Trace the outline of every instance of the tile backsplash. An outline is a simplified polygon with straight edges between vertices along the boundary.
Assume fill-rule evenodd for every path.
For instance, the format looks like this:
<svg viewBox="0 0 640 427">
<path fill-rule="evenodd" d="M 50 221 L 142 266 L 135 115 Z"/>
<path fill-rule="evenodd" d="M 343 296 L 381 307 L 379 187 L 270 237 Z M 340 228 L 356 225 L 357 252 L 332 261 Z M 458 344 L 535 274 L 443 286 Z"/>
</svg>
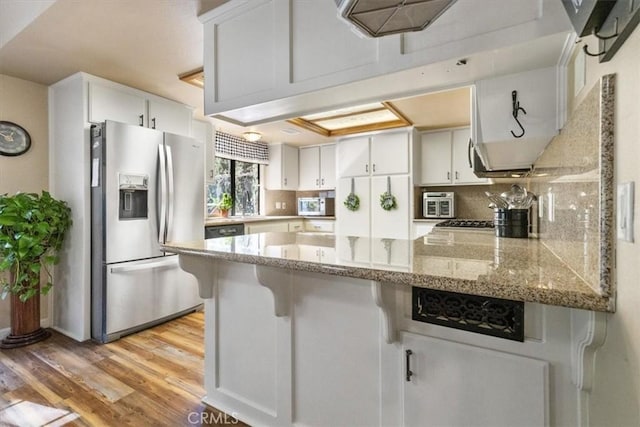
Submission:
<svg viewBox="0 0 640 427">
<path fill-rule="evenodd" d="M 598 292 L 605 296 L 614 296 L 612 272 L 614 244 L 614 222 L 613 199 L 615 192 L 613 176 L 614 131 L 613 126 L 615 80 L 614 75 L 606 75 L 590 92 L 574 112 L 558 136 L 554 138 L 534 165 L 534 173 L 529 182 L 539 196 L 539 216 L 540 224 L 539 237 L 544 244 L 578 273 Z"/>
<path fill-rule="evenodd" d="M 447 186 L 421 187 L 415 187 L 414 191 L 415 195 L 415 207 L 414 218 L 423 218 L 422 211 L 422 193 L 426 191 L 445 192 L 455 192 L 455 214 L 458 219 L 484 219 L 488 220 L 493 219 L 493 210 L 488 207 L 490 203 L 484 191 L 495 193 L 502 193 L 510 190 L 510 184 L 492 184 L 490 185 Z"/>
</svg>

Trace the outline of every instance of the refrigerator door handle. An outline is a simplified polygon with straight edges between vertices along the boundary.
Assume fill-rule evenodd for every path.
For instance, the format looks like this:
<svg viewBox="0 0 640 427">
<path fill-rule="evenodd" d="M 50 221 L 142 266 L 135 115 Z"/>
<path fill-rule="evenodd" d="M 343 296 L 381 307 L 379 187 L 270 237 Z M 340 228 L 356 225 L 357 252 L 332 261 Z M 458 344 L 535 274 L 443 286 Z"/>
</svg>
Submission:
<svg viewBox="0 0 640 427">
<path fill-rule="evenodd" d="M 111 267 L 110 270 L 111 274 L 134 272 L 137 271 L 153 269 L 173 267 L 177 266 L 176 260 L 173 258 L 169 258 L 171 259 L 167 259 L 155 262 L 138 264 L 130 266 L 121 266 Z"/>
<path fill-rule="evenodd" d="M 172 152 L 170 146 L 166 146 L 167 166 L 168 185 L 167 200 L 168 209 L 166 230 L 165 239 L 166 240 L 171 232 L 173 223 L 174 203 L 174 174 Z"/>
<path fill-rule="evenodd" d="M 158 199 L 158 205 L 160 209 L 159 219 L 158 242 L 163 243 L 165 242 L 166 234 L 166 226 L 167 206 L 166 208 L 167 190 L 166 163 L 166 158 L 163 145 L 158 145 L 159 161 L 159 168 L 158 173 L 160 177 L 160 193 Z"/>
</svg>

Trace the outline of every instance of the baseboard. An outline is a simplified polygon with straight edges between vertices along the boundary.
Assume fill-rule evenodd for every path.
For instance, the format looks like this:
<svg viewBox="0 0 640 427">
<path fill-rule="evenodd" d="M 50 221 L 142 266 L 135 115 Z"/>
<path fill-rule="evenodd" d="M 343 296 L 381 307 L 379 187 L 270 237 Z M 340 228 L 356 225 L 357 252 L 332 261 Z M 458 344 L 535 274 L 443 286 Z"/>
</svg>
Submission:
<svg viewBox="0 0 640 427">
<path fill-rule="evenodd" d="M 10 334 L 10 326 L 6 328 L 0 329 L 0 340 L 3 339 Z M 48 317 L 46 318 L 42 318 L 40 322 L 41 327 L 46 328 L 50 327 L 50 318 Z"/>
</svg>

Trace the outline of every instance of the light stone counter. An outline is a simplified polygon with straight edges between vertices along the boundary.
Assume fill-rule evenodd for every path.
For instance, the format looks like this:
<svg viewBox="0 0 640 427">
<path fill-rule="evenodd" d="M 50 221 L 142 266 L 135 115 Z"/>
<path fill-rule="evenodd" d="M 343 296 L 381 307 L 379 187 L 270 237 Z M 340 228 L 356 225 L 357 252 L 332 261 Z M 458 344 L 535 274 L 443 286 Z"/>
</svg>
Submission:
<svg viewBox="0 0 640 427">
<path fill-rule="evenodd" d="M 490 233 L 436 230 L 428 235 L 415 240 L 373 239 L 317 233 L 263 233 L 190 242 L 170 242 L 163 246 L 166 251 L 186 255 L 193 255 L 243 263 L 270 266 L 293 270 L 312 272 L 470 294 L 598 311 L 613 311 L 610 299 L 597 294 L 576 272 L 552 253 L 540 240 L 499 238 Z M 304 247 L 326 248 L 335 251 L 335 258 L 307 257 Z"/>
</svg>

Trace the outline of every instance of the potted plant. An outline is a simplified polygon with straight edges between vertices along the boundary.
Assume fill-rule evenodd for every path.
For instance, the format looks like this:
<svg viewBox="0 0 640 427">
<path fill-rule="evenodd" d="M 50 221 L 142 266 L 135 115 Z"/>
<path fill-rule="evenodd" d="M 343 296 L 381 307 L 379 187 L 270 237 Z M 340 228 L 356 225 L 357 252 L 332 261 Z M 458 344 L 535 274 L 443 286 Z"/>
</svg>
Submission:
<svg viewBox="0 0 640 427">
<path fill-rule="evenodd" d="M 0 348 L 10 348 L 24 346 L 47 338 L 51 334 L 40 327 L 40 294 L 47 294 L 52 286 L 52 276 L 50 268 L 59 262 L 57 253 L 61 248 L 65 234 L 71 225 L 71 211 L 65 202 L 54 199 L 48 192 L 43 191 L 41 195 L 33 193 L 18 193 L 12 196 L 0 195 L 0 272 L 6 275 L 0 281 L 0 292 L 3 299 L 11 294 L 11 333 L 0 344 Z M 46 273 L 46 283 L 41 285 L 41 273 Z"/>
<path fill-rule="evenodd" d="M 220 201 L 218 204 L 218 209 L 223 217 L 227 217 L 228 215 L 228 211 L 232 208 L 233 204 L 233 200 L 229 193 L 225 193 L 227 192 L 223 193 Z"/>
</svg>

